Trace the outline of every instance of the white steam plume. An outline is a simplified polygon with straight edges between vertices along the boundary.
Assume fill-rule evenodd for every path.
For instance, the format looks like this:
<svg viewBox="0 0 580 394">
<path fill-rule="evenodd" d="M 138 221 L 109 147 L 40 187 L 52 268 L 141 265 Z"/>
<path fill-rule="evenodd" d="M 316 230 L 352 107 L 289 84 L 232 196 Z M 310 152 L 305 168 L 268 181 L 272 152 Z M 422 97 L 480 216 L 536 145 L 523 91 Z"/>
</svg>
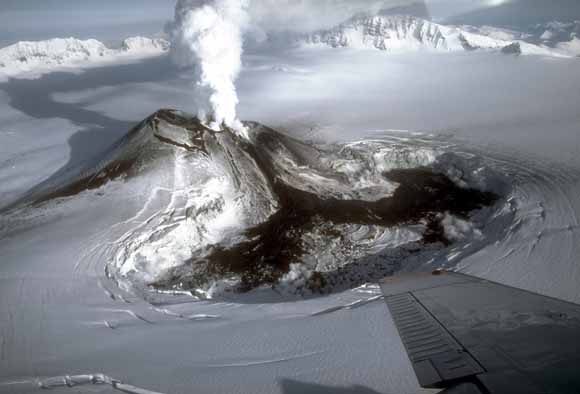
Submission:
<svg viewBox="0 0 580 394">
<path fill-rule="evenodd" d="M 235 81 L 240 71 L 243 39 L 243 34 L 249 23 L 248 8 L 250 0 L 178 0 L 175 11 L 175 20 L 168 27 L 172 45 L 171 50 L 172 58 L 177 65 L 183 67 L 195 66 L 195 78 L 196 76 L 198 117 L 211 128 L 218 130 L 225 126 L 232 128 L 242 135 L 246 135 L 246 130 L 235 114 L 238 99 L 235 87 Z"/>
</svg>

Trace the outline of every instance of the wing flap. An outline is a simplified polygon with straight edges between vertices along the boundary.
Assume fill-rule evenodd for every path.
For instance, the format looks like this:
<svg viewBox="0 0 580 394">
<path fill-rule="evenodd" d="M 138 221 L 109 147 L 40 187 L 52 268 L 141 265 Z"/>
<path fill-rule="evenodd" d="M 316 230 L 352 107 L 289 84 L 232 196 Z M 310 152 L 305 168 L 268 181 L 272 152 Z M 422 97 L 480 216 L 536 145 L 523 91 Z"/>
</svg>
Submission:
<svg viewBox="0 0 580 394">
<path fill-rule="evenodd" d="M 462 274 L 438 271 L 432 274 L 422 273 L 386 278 L 381 285 L 386 302 L 421 386 L 427 388 L 442 388 L 477 387 L 483 393 L 525 393 L 576 394 L 580 392 L 580 306 L 578 305 Z"/>
</svg>

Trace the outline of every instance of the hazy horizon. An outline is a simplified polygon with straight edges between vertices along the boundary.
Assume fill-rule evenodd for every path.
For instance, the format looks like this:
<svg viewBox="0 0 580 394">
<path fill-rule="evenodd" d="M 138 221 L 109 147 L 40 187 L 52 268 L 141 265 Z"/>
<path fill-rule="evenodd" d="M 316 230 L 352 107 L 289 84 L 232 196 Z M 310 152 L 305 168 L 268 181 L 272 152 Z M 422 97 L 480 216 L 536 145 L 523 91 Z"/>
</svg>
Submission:
<svg viewBox="0 0 580 394">
<path fill-rule="evenodd" d="M 287 29 L 305 30 L 331 25 L 340 21 L 356 11 L 423 3 L 432 19 L 445 23 L 526 27 L 532 24 L 554 20 L 580 20 L 580 2 L 572 0 L 559 0 L 547 2 L 540 0 L 476 0 L 467 2 L 459 0 L 436 0 L 416 1 L 412 0 L 358 1 L 332 0 L 319 1 L 307 0 L 254 0 L 252 7 L 254 22 L 264 29 Z M 153 35 L 163 32 L 165 23 L 173 18 L 175 0 L 125 0 L 121 1 L 105 0 L 99 2 L 64 0 L 48 0 L 40 2 L 33 0 L 4 0 L 0 6 L 0 23 L 3 27 L 0 37 L 0 48 L 22 40 L 42 40 L 57 37 L 73 37 L 81 39 L 95 38 L 113 46 L 129 35 Z"/>
</svg>

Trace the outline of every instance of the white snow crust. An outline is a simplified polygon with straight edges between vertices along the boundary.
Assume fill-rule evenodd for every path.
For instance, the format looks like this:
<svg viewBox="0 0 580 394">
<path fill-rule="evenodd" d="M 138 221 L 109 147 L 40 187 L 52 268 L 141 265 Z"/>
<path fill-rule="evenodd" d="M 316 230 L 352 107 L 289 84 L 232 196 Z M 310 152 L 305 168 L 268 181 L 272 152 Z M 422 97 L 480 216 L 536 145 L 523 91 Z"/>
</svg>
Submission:
<svg viewBox="0 0 580 394">
<path fill-rule="evenodd" d="M 25 76 L 30 77 L 61 69 L 90 64 L 109 62 L 129 57 L 138 58 L 160 54 L 168 51 L 169 45 L 167 41 L 160 38 L 154 39 L 137 36 L 125 39 L 121 44 L 120 49 L 109 49 L 101 42 L 93 39 L 83 40 L 72 38 L 58 38 L 42 41 L 22 41 L 0 49 L 0 80 L 10 77 Z"/>
<path fill-rule="evenodd" d="M 217 180 L 195 191 L 179 188 L 179 177 L 196 177 L 179 169 L 180 158 L 153 166 L 148 175 L 128 184 L 121 179 L 81 195 L 32 208 L 0 214 L 0 393 L 36 393 L 43 384 L 59 394 L 79 390 L 114 392 L 111 376 L 123 382 L 121 388 L 138 392 L 275 393 L 326 391 L 398 393 L 429 393 L 419 386 L 376 283 L 370 283 L 323 297 L 295 298 L 291 292 L 312 272 L 308 266 L 293 266 L 284 278 L 280 295 L 267 288 L 232 297 L 224 290 L 235 286 L 235 277 L 216 284 L 204 294 L 175 291 L 143 294 L 114 281 L 104 268 L 128 230 L 150 224 L 151 211 L 182 226 L 164 247 L 177 245 L 195 235 L 178 211 L 188 201 L 209 202 L 216 191 L 228 189 Z M 379 51 L 335 50 L 322 45 L 285 51 L 247 54 L 239 81 L 240 117 L 256 120 L 301 139 L 327 143 L 342 142 L 357 150 L 361 140 L 399 141 L 419 149 L 378 152 L 377 163 L 415 166 L 426 164 L 443 171 L 458 184 L 502 193 L 502 204 L 464 218 L 441 217 L 448 235 L 457 239 L 449 249 L 428 250 L 415 261 L 408 261 L 399 271 L 451 269 L 573 302 L 580 302 L 580 200 L 579 116 L 580 89 L 578 59 L 535 56 L 499 56 L 492 51 L 454 52 L 441 56 L 431 50 L 387 55 Z M 81 74 L 43 75 L 36 80 L 12 79 L 0 83 L 0 205 L 12 202 L 38 184 L 100 152 L 147 115 L 162 107 L 188 108 L 193 99 L 190 86 L 178 75 L 162 73 L 154 58 L 104 71 L 97 66 Z M 525 40 L 551 51 L 561 42 L 578 42 L 567 34 L 560 39 L 553 25 L 527 38 L 493 28 L 474 33 L 500 40 Z M 352 161 L 335 162 L 336 168 L 359 182 L 359 190 L 390 187 Z M 421 228 L 402 228 L 377 234 L 387 246 L 413 242 Z M 172 264 L 161 244 L 142 239 L 149 254 L 163 263 Z M 100 59 L 98 45 L 87 51 L 73 44 L 75 68 L 87 58 Z M 219 232 L 236 222 L 236 214 L 219 221 L 206 221 Z M 331 253 L 321 252 L 320 267 L 332 264 Z M 35 48 L 23 51 L 33 66 Z M 62 66 L 51 62 L 50 71 Z"/>
<path fill-rule="evenodd" d="M 391 52 L 430 51 L 441 52 L 483 50 L 499 50 L 514 44 L 519 44 L 521 54 L 528 54 L 548 56 L 576 56 L 574 49 L 566 45 L 549 47 L 526 41 L 531 35 L 499 28 L 487 26 L 482 27 L 443 25 L 412 16 L 384 15 L 364 16 L 355 17 L 331 29 L 315 32 L 303 39 L 305 43 L 313 45 L 327 45 L 333 47 L 362 48 L 371 48 Z"/>
</svg>

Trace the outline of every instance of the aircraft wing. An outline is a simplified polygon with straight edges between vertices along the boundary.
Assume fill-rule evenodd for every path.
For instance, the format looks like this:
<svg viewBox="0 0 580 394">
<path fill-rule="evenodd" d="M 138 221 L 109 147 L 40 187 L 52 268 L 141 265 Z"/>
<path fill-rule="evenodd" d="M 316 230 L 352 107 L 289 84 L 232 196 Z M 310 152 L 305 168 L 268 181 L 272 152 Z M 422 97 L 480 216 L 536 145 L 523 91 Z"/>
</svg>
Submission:
<svg viewBox="0 0 580 394">
<path fill-rule="evenodd" d="M 432 273 L 411 274 L 383 279 L 381 289 L 421 386 L 427 388 L 443 388 L 445 393 L 486 394 L 504 393 L 547 394 L 580 394 L 580 305 L 574 304 L 462 274 L 440 271 Z"/>
</svg>

